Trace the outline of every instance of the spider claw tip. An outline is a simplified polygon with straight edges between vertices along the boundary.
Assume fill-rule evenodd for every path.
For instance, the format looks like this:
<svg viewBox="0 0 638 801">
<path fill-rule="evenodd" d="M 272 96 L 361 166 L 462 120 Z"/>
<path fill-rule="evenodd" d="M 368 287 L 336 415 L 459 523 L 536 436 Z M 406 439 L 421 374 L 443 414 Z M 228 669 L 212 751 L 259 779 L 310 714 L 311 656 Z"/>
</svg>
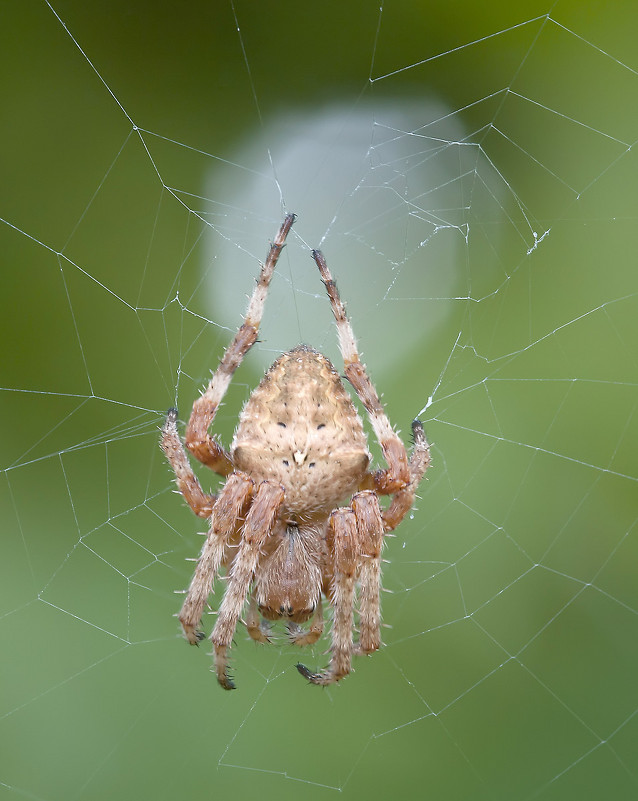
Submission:
<svg viewBox="0 0 638 801">
<path fill-rule="evenodd" d="M 296 667 L 299 673 L 308 681 L 312 684 L 321 684 L 323 683 L 321 674 L 312 672 L 310 669 L 301 663 L 297 663 Z"/>
<path fill-rule="evenodd" d="M 232 690 L 236 689 L 236 685 L 229 675 L 226 673 L 222 676 L 218 676 L 218 681 L 221 687 L 226 690 Z"/>
</svg>

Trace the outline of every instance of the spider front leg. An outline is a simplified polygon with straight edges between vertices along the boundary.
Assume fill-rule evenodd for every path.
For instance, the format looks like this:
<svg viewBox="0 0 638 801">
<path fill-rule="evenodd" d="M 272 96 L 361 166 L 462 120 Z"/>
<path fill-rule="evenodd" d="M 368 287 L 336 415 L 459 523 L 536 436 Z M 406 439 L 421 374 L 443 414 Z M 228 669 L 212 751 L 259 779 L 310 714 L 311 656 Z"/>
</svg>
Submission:
<svg viewBox="0 0 638 801">
<path fill-rule="evenodd" d="M 275 268 L 287 236 L 295 220 L 295 214 L 287 214 L 272 244 L 252 296 L 243 322 L 233 340 L 226 350 L 218 367 L 204 393 L 195 401 L 186 431 L 186 445 L 190 452 L 201 462 L 220 474 L 226 476 L 232 472 L 233 467 L 229 454 L 208 434 L 208 430 L 214 419 L 217 410 L 227 390 L 234 373 L 248 351 L 256 341 L 270 282 Z"/>
<path fill-rule="evenodd" d="M 314 684 L 327 685 L 338 681 L 350 672 L 353 643 L 354 605 L 357 559 L 357 521 L 354 510 L 347 508 L 341 508 L 332 512 L 329 519 L 329 538 L 333 541 L 334 561 L 334 575 L 331 591 L 331 602 L 334 608 L 332 635 L 331 660 L 328 668 L 320 673 L 314 673 L 301 663 L 296 665 L 301 675 Z"/>
<path fill-rule="evenodd" d="M 208 597 L 212 590 L 212 584 L 224 560 L 229 539 L 235 533 L 242 514 L 250 500 L 253 490 L 253 480 L 240 473 L 235 473 L 227 481 L 214 505 L 211 517 L 210 528 L 182 607 L 179 618 L 186 639 L 192 644 L 198 644 L 205 636 L 199 628 L 204 607 Z"/>
<path fill-rule="evenodd" d="M 359 576 L 359 641 L 355 651 L 362 654 L 369 654 L 377 650 L 381 644 L 380 632 L 381 622 L 380 600 L 381 580 L 381 552 L 383 541 L 384 525 L 377 495 L 371 491 L 356 493 L 352 500 L 352 507 L 355 513 L 359 535 L 359 547 L 362 558 Z"/>
<path fill-rule="evenodd" d="M 262 547 L 273 527 L 284 498 L 284 488 L 278 483 L 267 479 L 259 485 L 245 522 L 240 547 L 229 571 L 227 587 L 211 637 L 214 646 L 215 668 L 218 682 L 225 689 L 234 689 L 235 685 L 228 675 L 228 651 L 259 560 Z"/>
</svg>

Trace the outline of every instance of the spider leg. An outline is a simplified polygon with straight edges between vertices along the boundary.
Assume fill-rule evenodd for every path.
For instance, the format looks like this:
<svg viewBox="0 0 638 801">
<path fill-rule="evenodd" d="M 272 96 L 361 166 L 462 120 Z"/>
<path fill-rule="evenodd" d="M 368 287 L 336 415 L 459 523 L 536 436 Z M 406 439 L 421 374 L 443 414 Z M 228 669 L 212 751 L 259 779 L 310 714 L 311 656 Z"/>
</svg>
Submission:
<svg viewBox="0 0 638 801">
<path fill-rule="evenodd" d="M 228 676 L 228 651 L 260 557 L 262 547 L 272 529 L 284 497 L 283 487 L 277 482 L 266 480 L 259 485 L 244 524 L 241 545 L 229 571 L 227 587 L 211 637 L 214 646 L 215 668 L 218 681 L 224 689 L 234 689 L 235 685 Z"/>
<path fill-rule="evenodd" d="M 329 519 L 329 532 L 332 536 L 334 553 L 334 576 L 331 589 L 331 601 L 334 608 L 334 617 L 332 629 L 332 638 L 331 659 L 329 667 L 319 673 L 314 673 L 302 664 L 297 664 L 298 672 L 313 684 L 327 685 L 338 681 L 350 672 L 353 642 L 354 605 L 357 559 L 357 523 L 355 512 L 349 508 L 341 508 L 332 512 Z"/>
<path fill-rule="evenodd" d="M 336 322 L 340 348 L 344 361 L 344 369 L 346 377 L 350 382 L 367 411 L 370 421 L 388 466 L 387 470 L 379 470 L 371 476 L 371 486 L 365 486 L 382 494 L 390 494 L 402 489 L 409 483 L 410 475 L 405 447 L 391 425 L 374 387 L 359 357 L 356 341 L 352 327 L 348 319 L 335 282 L 320 251 L 313 250 L 312 255 L 319 270 L 328 294 Z"/>
<path fill-rule="evenodd" d="M 233 340 L 226 350 L 217 369 L 204 393 L 195 401 L 186 431 L 186 445 L 190 452 L 201 462 L 220 474 L 225 476 L 232 472 L 233 467 L 229 454 L 207 433 L 235 371 L 248 351 L 256 341 L 271 278 L 288 234 L 295 220 L 295 214 L 287 214 L 272 244 L 249 303 L 245 317 Z"/>
<path fill-rule="evenodd" d="M 239 520 L 249 501 L 253 491 L 253 481 L 241 473 L 235 473 L 229 478 L 221 491 L 212 511 L 209 531 L 183 604 L 179 617 L 185 637 L 192 644 L 197 644 L 204 636 L 199 628 L 204 607 L 208 597 L 212 590 L 212 584 L 224 559 L 229 539 L 235 531 Z"/>
<path fill-rule="evenodd" d="M 390 531 L 395 529 L 413 505 L 417 488 L 430 464 L 430 448 L 422 425 L 419 420 L 413 420 L 412 429 L 414 444 L 409 464 L 410 474 L 410 480 L 407 486 L 393 495 L 390 505 L 382 513 L 385 531 Z"/>
<path fill-rule="evenodd" d="M 301 626 L 291 622 L 287 624 L 288 632 L 291 643 L 301 647 L 314 644 L 320 637 L 323 632 L 324 625 L 323 610 L 321 599 L 319 599 L 315 613 L 310 622 L 308 629 L 305 629 Z"/>
<path fill-rule="evenodd" d="M 175 474 L 176 481 L 179 491 L 195 514 L 200 517 L 209 517 L 215 501 L 215 496 L 204 493 L 198 480 L 192 470 L 177 431 L 176 423 L 178 414 L 176 409 L 170 409 L 167 414 L 166 420 L 162 431 L 161 446 Z"/>
<path fill-rule="evenodd" d="M 355 513 L 359 535 L 359 548 L 362 558 L 359 574 L 359 641 L 355 651 L 364 654 L 369 654 L 377 650 L 381 644 L 380 631 L 381 621 L 380 600 L 381 578 L 381 553 L 384 530 L 381 511 L 376 493 L 372 491 L 364 491 L 354 495 L 352 499 L 352 507 Z"/>
</svg>

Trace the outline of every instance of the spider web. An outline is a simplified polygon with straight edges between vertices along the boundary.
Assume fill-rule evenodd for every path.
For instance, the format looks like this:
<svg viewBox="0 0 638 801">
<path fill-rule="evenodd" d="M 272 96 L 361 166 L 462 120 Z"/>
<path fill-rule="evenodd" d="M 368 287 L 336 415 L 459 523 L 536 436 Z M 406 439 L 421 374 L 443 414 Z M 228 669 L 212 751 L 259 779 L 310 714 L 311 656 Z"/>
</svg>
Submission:
<svg viewBox="0 0 638 801">
<path fill-rule="evenodd" d="M 635 274 L 637 95 L 634 6 L 588 3 L 458 4 L 418 9 L 411 3 L 219 4 L 81 3 L 20 3 L 4 9 L 5 119 L 2 135 L 3 304 L 0 627 L 3 644 L 0 794 L 8 799 L 209 798 L 258 790 L 260 797 L 350 798 L 421 791 L 442 799 L 634 799 L 638 782 L 638 638 L 636 417 L 638 292 Z M 276 352 L 307 341 L 340 364 L 333 322 L 308 249 L 320 246 L 338 280 L 367 364 L 393 421 L 407 434 L 410 420 L 420 415 L 433 446 L 433 464 L 418 504 L 384 551 L 384 647 L 336 688 L 308 688 L 293 669 L 300 653 L 284 643 L 256 648 L 240 626 L 233 651 L 237 692 L 222 693 L 209 670 L 209 656 L 182 643 L 173 617 L 200 545 L 199 524 L 176 496 L 156 441 L 164 411 L 177 404 L 182 421 L 240 321 L 256 272 L 286 209 L 299 214 L 268 299 L 261 340 L 239 370 L 214 426 L 228 443 L 241 405 Z M 326 636 L 303 659 L 317 668 L 326 663 Z"/>
</svg>

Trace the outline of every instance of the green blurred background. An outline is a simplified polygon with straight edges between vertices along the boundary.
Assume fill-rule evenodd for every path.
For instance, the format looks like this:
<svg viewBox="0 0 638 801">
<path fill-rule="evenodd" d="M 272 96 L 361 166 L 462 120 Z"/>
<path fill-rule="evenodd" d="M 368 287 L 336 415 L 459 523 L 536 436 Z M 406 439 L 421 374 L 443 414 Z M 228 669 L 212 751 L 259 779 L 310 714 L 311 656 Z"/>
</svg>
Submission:
<svg viewBox="0 0 638 801">
<path fill-rule="evenodd" d="M 439 799 L 634 799 L 638 789 L 637 383 L 636 156 L 630 146 L 638 139 L 637 6 L 626 2 L 424 3 L 345 3 L 203 2 L 14 2 L 2 4 L 1 291 L 0 636 L 3 642 L 0 720 L 0 798 L 41 800 L 246 797 L 311 799 L 420 796 Z M 369 367 L 393 421 L 407 434 L 412 417 L 422 414 L 435 459 L 417 509 L 385 550 L 384 648 L 334 689 L 309 688 L 293 668 L 300 653 L 284 644 L 258 649 L 239 628 L 233 653 L 237 692 L 221 692 L 209 670 L 208 649 L 188 649 L 173 618 L 200 544 L 200 524 L 176 496 L 156 442 L 163 412 L 176 403 L 183 419 L 230 337 L 285 207 L 300 215 L 267 306 L 263 341 L 238 372 L 215 426 L 228 443 L 240 408 L 273 352 L 309 339 L 339 363 L 329 310 L 307 250 L 320 243 L 341 286 Z M 316 132 L 317 162 L 284 166 L 290 151 Z M 353 157 L 343 141 L 361 112 L 367 146 Z M 325 661 L 326 638 L 303 661 L 317 667 Z M 331 115 L 330 139 L 321 133 L 322 114 Z M 351 162 L 346 184 L 338 159 Z"/>
</svg>

